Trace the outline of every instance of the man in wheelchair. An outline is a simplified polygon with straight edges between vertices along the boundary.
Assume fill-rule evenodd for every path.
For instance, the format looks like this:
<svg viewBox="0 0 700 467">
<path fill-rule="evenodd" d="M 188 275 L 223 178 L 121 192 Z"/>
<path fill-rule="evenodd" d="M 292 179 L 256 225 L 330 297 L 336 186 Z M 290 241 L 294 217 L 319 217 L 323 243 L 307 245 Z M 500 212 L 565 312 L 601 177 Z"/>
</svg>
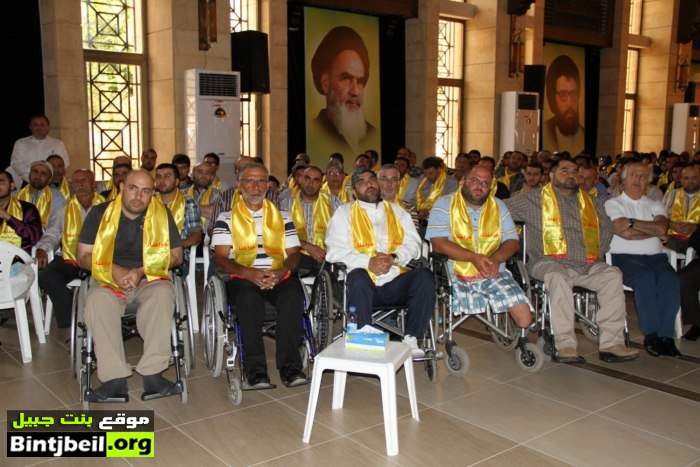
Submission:
<svg viewBox="0 0 700 467">
<path fill-rule="evenodd" d="M 596 318 L 599 329 L 599 359 L 609 362 L 621 362 L 635 359 L 640 355 L 637 351 L 626 347 L 624 338 L 625 320 L 625 299 L 622 284 L 622 273 L 618 268 L 607 265 L 602 259 L 602 255 L 608 251 L 613 234 L 612 223 L 601 205 L 578 187 L 578 166 L 569 158 L 554 159 L 550 174 L 551 181 L 542 188 L 508 200 L 507 205 L 515 221 L 524 222 L 528 239 L 527 251 L 529 272 L 535 279 L 543 281 L 550 295 L 551 307 L 551 320 L 556 350 L 555 360 L 565 363 L 583 362 L 584 358 L 578 354 L 576 337 L 574 332 L 575 314 L 573 287 L 577 286 L 595 291 L 599 305 Z"/>
<path fill-rule="evenodd" d="M 358 327 L 372 323 L 372 311 L 375 306 L 409 305 L 404 340 L 411 348 L 414 357 L 423 357 L 424 351 L 418 347 L 416 338 L 424 335 L 435 306 L 435 290 L 432 272 L 423 268 L 408 270 L 404 267 L 413 259 L 417 259 L 421 253 L 421 241 L 409 214 L 395 202 L 381 201 L 377 177 L 371 169 L 361 168 L 354 171 L 351 182 L 357 200 L 339 207 L 331 219 L 326 235 L 327 261 L 344 263 L 347 268 L 348 307 L 354 307 L 357 313 Z"/>
<path fill-rule="evenodd" d="M 233 197 L 231 210 L 220 215 L 215 224 L 211 242 L 214 252 L 215 265 L 218 273 L 230 277 L 226 284 L 228 299 L 237 317 L 241 330 L 244 353 L 247 389 L 266 389 L 272 387 L 268 376 L 262 332 L 266 300 L 276 307 L 277 314 L 276 341 L 276 365 L 285 386 L 296 386 L 307 384 L 308 380 L 303 373 L 299 347 L 303 335 L 302 324 L 304 297 L 301 283 L 295 274 L 300 258 L 300 244 L 293 222 L 271 202 L 265 198 L 269 173 L 263 165 L 249 162 L 239 171 L 238 182 L 239 194 Z"/>
<path fill-rule="evenodd" d="M 85 218 L 77 249 L 80 268 L 91 271 L 93 284 L 88 291 L 85 308 L 85 321 L 94 338 L 98 377 L 103 384 L 89 394 L 88 402 L 120 402 L 128 400 L 127 378 L 132 374 L 132 368 L 125 360 L 121 320 L 128 306 L 136 306 L 136 328 L 144 342 L 143 354 L 135 369 L 142 375 L 144 391 L 142 400 L 179 394 L 181 389 L 160 374 L 168 367 L 171 354 L 171 323 L 175 301 L 174 289 L 169 277 L 169 269 L 179 266 L 183 258 L 180 236 L 172 216 L 160 200 L 153 198 L 154 182 L 149 172 L 137 170 L 129 173 L 121 186 L 120 193 L 113 201 L 94 206 Z"/>
<path fill-rule="evenodd" d="M 331 217 L 337 207 L 340 203 L 337 197 L 332 197 L 320 191 L 323 181 L 323 173 L 321 169 L 315 166 L 309 166 L 304 169 L 300 179 L 298 194 L 294 195 L 280 202 L 280 209 L 290 214 L 300 242 L 302 256 L 300 258 L 299 267 L 300 273 L 304 276 L 318 273 L 320 266 L 325 260 L 325 239 L 327 227 Z"/>
<path fill-rule="evenodd" d="M 490 195 L 490 191 L 493 175 L 489 168 L 482 166 L 474 166 L 460 183 L 461 187 L 457 192 L 440 198 L 431 211 L 426 237 L 432 242 L 433 250 L 450 258 L 450 273 L 457 277 L 455 292 L 459 307 L 469 313 L 483 312 L 489 303 L 496 313 L 509 312 L 518 328 L 527 328 L 532 320 L 529 302 L 524 292 L 506 269 L 505 262 L 519 250 L 519 241 L 515 225 L 507 208 L 503 202 Z"/>
</svg>

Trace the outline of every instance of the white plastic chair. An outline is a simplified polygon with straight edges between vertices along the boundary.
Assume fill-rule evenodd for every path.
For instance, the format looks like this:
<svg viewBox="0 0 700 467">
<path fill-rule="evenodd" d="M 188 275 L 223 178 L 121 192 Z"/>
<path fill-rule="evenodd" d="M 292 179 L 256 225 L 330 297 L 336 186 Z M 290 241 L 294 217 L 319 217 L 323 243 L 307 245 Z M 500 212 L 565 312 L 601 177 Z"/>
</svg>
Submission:
<svg viewBox="0 0 700 467">
<path fill-rule="evenodd" d="M 395 377 L 398 370 L 403 366 L 405 372 L 412 417 L 419 421 L 413 366 L 410 348 L 403 343 L 389 342 L 385 351 L 369 351 L 346 349 L 342 339 L 333 343 L 316 356 L 314 366 L 303 437 L 303 443 L 309 443 L 320 390 L 321 381 L 324 370 L 334 370 L 334 382 L 332 400 L 332 410 L 341 409 L 343 405 L 347 372 L 377 375 L 380 379 L 387 455 L 393 456 L 399 453 L 398 436 L 396 385 Z"/>
<path fill-rule="evenodd" d="M 0 241 L 0 308 L 14 308 L 15 318 L 17 324 L 20 347 L 23 363 L 29 363 L 32 359 L 32 354 L 26 306 L 26 299 L 30 298 L 35 330 L 40 343 L 46 342 L 43 325 L 43 319 L 38 295 L 34 296 L 33 286 L 38 280 L 32 268 L 24 268 L 27 273 L 32 272 L 32 278 L 27 274 L 22 274 L 11 277 L 11 267 L 16 257 L 26 265 L 33 265 L 33 258 L 23 250 L 9 243 Z"/>
</svg>

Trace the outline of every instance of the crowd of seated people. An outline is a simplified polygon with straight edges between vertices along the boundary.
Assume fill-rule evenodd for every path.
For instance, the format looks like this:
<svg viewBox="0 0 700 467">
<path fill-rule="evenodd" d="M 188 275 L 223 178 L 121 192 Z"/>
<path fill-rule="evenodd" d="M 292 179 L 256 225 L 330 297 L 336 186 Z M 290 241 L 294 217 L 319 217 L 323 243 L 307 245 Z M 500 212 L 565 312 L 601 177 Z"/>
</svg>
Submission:
<svg viewBox="0 0 700 467">
<path fill-rule="evenodd" d="M 673 338 L 678 311 L 690 328 L 683 337 L 694 341 L 700 337 L 699 258 L 682 265 L 669 264 L 666 249 L 683 254 L 698 247 L 700 215 L 700 153 L 628 153 L 598 158 L 586 154 L 506 152 L 499 161 L 476 150 L 458 154 L 452 169 L 439 157 L 425 157 L 419 167 L 411 149 L 400 147 L 392 164 L 381 165 L 379 154 L 371 149 L 354 157 L 351 171 L 345 172 L 344 155 L 333 153 L 324 167 L 313 165 L 307 154 L 299 154 L 284 184 L 270 175 L 261 158 L 243 157 L 236 161 L 230 187 L 219 174 L 220 158 L 213 153 L 202 155 L 202 162 L 192 167 L 188 155 L 175 154 L 171 162 L 158 164 L 156 150 L 144 150 L 137 170 L 128 156 L 114 157 L 109 179 L 98 184 L 92 171 L 80 167 L 67 176 L 68 157 L 62 145 L 42 159 L 16 148 L 11 171 L 0 171 L 0 239 L 33 253 L 40 271 L 38 281 L 54 304 L 57 326 L 69 327 L 71 296 L 65 286 L 85 270 L 90 272 L 92 284 L 84 313 L 95 340 L 100 386 L 91 397 L 99 403 L 126 395 L 131 368 L 125 361 L 119 321 L 127 305 L 137 304 L 137 327 L 145 342 L 143 356 L 136 369 L 144 378 L 144 394 L 175 395 L 177 388 L 161 375 L 168 362 L 173 292 L 167 270 L 188 261 L 188 247 L 205 243 L 216 271 L 227 277 L 228 299 L 238 310 L 245 348 L 248 389 L 270 388 L 258 311 L 265 300 L 277 308 L 277 367 L 286 386 L 307 384 L 298 353 L 304 299 L 296 271 L 317 271 L 325 261 L 347 265 L 348 304 L 358 311 L 358 325 L 369 324 L 374 305 L 408 305 L 405 341 L 417 357 L 423 352 L 416 343 L 424 334 L 435 305 L 435 285 L 429 271 L 405 266 L 421 256 L 423 238 L 448 259 L 456 286 L 456 299 L 465 309 L 482 310 L 488 302 L 496 313 L 509 313 L 518 327 L 527 328 L 531 322 L 531 304 L 503 264 L 519 251 L 516 222 L 523 223 L 527 237 L 527 271 L 549 289 L 556 361 L 581 362 L 574 330 L 573 287 L 584 287 L 598 294 L 599 358 L 610 363 L 636 359 L 639 353 L 625 345 L 625 299 L 622 284 L 632 288 L 646 352 L 653 356 L 680 356 Z M 31 120 L 39 135 L 48 125 L 48 119 L 40 115 Z"/>
</svg>

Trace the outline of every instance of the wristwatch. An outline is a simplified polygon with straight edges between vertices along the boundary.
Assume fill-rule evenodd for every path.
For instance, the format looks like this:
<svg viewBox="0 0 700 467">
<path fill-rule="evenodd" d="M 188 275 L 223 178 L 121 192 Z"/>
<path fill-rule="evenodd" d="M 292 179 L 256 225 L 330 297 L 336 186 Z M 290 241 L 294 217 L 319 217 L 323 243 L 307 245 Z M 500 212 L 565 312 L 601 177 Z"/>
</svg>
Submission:
<svg viewBox="0 0 700 467">
<path fill-rule="evenodd" d="M 634 227 L 635 219 L 630 219 L 629 221 L 628 228 L 632 228 Z"/>
</svg>

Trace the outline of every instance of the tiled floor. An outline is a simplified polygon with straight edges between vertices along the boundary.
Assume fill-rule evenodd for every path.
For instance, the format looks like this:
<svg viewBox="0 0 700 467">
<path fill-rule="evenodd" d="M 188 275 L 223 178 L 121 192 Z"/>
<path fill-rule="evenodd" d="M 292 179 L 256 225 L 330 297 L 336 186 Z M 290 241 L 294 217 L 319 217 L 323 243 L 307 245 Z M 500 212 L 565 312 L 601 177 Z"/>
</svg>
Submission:
<svg viewBox="0 0 700 467">
<path fill-rule="evenodd" d="M 159 464 L 168 466 L 253 465 L 288 466 L 499 466 L 700 466 L 700 402 L 578 367 L 549 363 L 537 374 L 528 374 L 517 367 L 512 353 L 503 352 L 478 335 L 455 334 L 459 345 L 468 351 L 472 366 L 464 379 L 449 375 L 441 363 L 436 383 L 429 382 L 421 364 L 415 371 L 421 422 L 411 419 L 403 374 L 398 377 L 399 456 L 387 457 L 385 451 L 380 394 L 376 379 L 352 376 L 348 381 L 344 409 L 333 412 L 330 407 L 332 377 L 325 375 L 310 445 L 301 442 L 309 387 L 244 393 L 244 402 L 236 407 L 228 400 L 225 376 L 213 380 L 200 360 L 188 382 L 190 403 L 183 405 L 178 398 L 140 402 L 140 377 L 130 378 L 131 402 L 111 408 L 154 409 L 156 414 L 156 458 L 150 460 L 6 459 L 5 435 L 0 438 L 0 465 L 61 464 L 70 466 Z M 33 408 L 79 408 L 78 386 L 70 374 L 66 333 L 54 328 L 44 346 L 33 341 L 34 361 L 22 366 L 12 320 L 0 329 L 0 428 L 5 432 L 6 409 Z M 580 349 L 592 364 L 690 391 L 700 398 L 700 366 L 699 362 L 642 356 L 640 361 L 609 366 L 597 360 L 594 347 L 580 336 Z M 126 345 L 129 362 L 136 363 L 142 344 L 132 338 Z M 683 352 L 700 358 L 700 343 L 682 343 Z M 272 357 L 273 342 L 268 342 L 268 357 Z M 470 322 L 466 327 L 484 332 Z M 271 372 L 272 379 L 279 382 L 277 373 Z"/>
</svg>

